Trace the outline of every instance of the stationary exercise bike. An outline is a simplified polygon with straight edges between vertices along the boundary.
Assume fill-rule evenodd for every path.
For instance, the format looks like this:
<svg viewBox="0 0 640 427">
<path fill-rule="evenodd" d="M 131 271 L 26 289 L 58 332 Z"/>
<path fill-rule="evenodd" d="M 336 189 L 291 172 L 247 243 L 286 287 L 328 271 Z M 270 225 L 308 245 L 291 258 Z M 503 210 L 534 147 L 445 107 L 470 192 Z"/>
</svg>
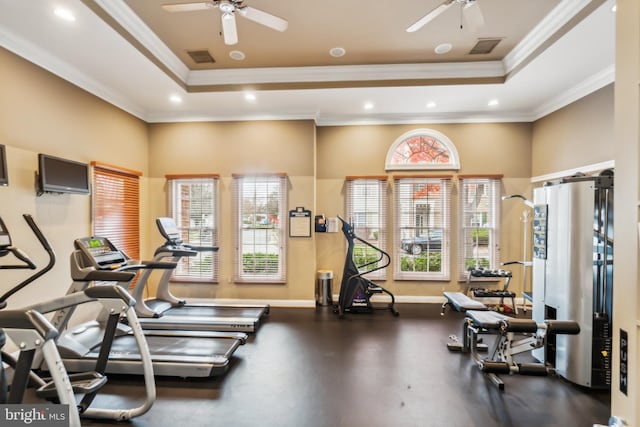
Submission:
<svg viewBox="0 0 640 427">
<path fill-rule="evenodd" d="M 363 275 L 389 267 L 391 260 L 390 255 L 381 249 L 356 236 L 353 226 L 338 215 L 342 225 L 342 230 L 348 243 L 348 247 L 342 277 L 338 305 L 335 310 L 340 318 L 344 318 L 345 313 L 370 313 L 377 309 L 390 310 L 394 316 L 399 316 L 398 311 L 394 308 L 395 300 L 394 295 L 389 291 L 367 279 Z M 357 265 L 354 259 L 354 249 L 356 240 L 379 254 L 377 259 Z M 371 296 L 382 293 L 387 294 L 392 301 L 384 306 L 376 307 L 371 302 Z M 367 270 L 371 265 L 376 267 Z"/>
</svg>

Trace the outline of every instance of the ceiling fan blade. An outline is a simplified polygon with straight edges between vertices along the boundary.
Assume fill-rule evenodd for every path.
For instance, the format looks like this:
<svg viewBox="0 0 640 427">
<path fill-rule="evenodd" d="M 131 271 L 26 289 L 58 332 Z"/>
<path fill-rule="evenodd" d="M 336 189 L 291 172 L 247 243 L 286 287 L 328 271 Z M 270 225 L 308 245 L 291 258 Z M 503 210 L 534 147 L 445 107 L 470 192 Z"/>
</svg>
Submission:
<svg viewBox="0 0 640 427">
<path fill-rule="evenodd" d="M 425 25 L 434 19 L 453 5 L 456 0 L 447 0 L 441 4 L 433 9 L 420 19 L 407 28 L 405 32 L 414 32 L 420 29 Z"/>
<path fill-rule="evenodd" d="M 190 3 L 184 3 L 166 4 L 162 5 L 163 9 L 169 12 L 179 12 L 196 11 L 209 9 L 214 7 L 214 4 L 210 2 L 194 2 Z"/>
<path fill-rule="evenodd" d="M 224 41 L 226 45 L 232 45 L 237 44 L 238 40 L 237 30 L 236 25 L 235 17 L 233 13 L 223 13 L 221 17 Z"/>
<path fill-rule="evenodd" d="M 282 32 L 286 30 L 288 26 L 288 22 L 284 19 L 260 10 L 253 8 L 249 6 L 245 6 L 236 9 L 242 16 L 248 19 L 273 29 Z"/>
<path fill-rule="evenodd" d="M 472 0 L 464 5 L 463 10 L 463 18 L 465 22 L 466 28 L 467 26 L 472 32 L 481 27 L 485 24 L 484 18 L 482 12 L 478 3 L 476 0 Z"/>
</svg>

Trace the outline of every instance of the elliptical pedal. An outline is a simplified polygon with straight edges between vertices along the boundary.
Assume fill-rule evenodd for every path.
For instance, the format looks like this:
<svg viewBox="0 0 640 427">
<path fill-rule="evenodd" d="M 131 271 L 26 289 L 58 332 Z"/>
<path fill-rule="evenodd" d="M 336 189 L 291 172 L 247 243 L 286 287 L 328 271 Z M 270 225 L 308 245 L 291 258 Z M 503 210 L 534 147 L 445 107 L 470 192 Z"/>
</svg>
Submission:
<svg viewBox="0 0 640 427">
<path fill-rule="evenodd" d="M 82 372 L 68 375 L 74 394 L 84 394 L 95 393 L 107 383 L 107 377 L 96 372 Z M 36 394 L 37 396 L 50 401 L 57 398 L 58 394 L 53 381 L 50 381 L 36 390 Z"/>
</svg>

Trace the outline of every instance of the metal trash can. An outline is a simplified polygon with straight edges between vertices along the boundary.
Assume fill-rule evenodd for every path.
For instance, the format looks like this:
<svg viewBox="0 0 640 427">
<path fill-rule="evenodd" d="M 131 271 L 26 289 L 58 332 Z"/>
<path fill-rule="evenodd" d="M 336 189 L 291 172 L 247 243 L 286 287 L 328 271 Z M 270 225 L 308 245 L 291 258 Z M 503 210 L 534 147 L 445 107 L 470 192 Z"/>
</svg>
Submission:
<svg viewBox="0 0 640 427">
<path fill-rule="evenodd" d="M 316 306 L 327 306 L 332 305 L 332 291 L 333 275 L 333 271 L 329 270 L 318 270 L 317 273 L 316 288 L 315 290 Z"/>
</svg>

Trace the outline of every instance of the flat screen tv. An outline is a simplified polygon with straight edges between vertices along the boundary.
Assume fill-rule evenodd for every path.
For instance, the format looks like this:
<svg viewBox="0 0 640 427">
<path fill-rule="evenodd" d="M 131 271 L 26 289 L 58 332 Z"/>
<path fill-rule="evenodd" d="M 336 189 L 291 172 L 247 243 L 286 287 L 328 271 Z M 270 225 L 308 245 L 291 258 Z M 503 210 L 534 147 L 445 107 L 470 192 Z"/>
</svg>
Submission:
<svg viewBox="0 0 640 427">
<path fill-rule="evenodd" d="M 0 144 L 0 185 L 3 186 L 7 186 L 8 184 L 8 173 L 6 157 L 6 149 L 4 145 Z"/>
<path fill-rule="evenodd" d="M 39 165 L 39 170 L 38 181 L 39 185 L 38 194 L 47 193 L 63 193 L 90 194 L 89 171 L 88 164 L 47 155 L 42 153 L 38 155 Z"/>
</svg>

